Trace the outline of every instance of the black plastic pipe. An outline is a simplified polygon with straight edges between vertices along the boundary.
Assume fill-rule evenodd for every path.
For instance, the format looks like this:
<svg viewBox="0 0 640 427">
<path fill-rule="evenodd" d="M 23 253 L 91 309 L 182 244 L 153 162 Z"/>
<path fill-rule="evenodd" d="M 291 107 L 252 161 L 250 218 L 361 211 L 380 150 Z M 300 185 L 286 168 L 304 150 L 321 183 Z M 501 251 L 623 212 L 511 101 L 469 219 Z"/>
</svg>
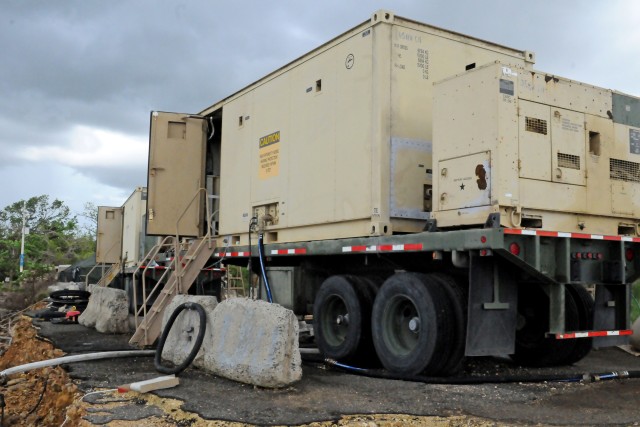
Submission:
<svg viewBox="0 0 640 427">
<path fill-rule="evenodd" d="M 322 361 L 325 366 L 335 367 L 345 371 L 364 376 L 374 378 L 387 379 L 436 384 L 466 385 L 477 384 L 518 383 L 565 382 L 594 382 L 617 379 L 632 378 L 640 378 L 640 371 L 616 371 L 601 373 L 586 373 L 582 375 L 571 374 L 545 375 L 512 375 L 489 377 L 479 377 L 475 376 L 459 377 L 430 377 L 418 375 L 405 375 L 392 373 L 381 370 L 366 369 L 348 365 L 327 358 Z M 312 358 L 303 356 L 303 362 L 319 363 Z"/>
<path fill-rule="evenodd" d="M 258 244 L 259 260 L 261 271 L 262 278 L 264 283 L 267 294 L 267 299 L 269 303 L 273 303 L 272 295 L 270 286 L 267 278 L 264 259 L 263 233 L 261 231 L 258 236 Z"/>
</svg>

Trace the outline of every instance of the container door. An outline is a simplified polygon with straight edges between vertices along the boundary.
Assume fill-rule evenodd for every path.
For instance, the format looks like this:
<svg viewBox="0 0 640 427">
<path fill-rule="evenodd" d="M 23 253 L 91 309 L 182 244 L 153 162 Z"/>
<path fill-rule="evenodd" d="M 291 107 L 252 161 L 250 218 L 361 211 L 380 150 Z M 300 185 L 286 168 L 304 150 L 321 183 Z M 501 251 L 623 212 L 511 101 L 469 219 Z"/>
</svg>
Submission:
<svg viewBox="0 0 640 427">
<path fill-rule="evenodd" d="M 519 157 L 520 177 L 540 180 L 551 181 L 551 133 L 549 128 L 550 110 L 549 106 L 521 100 L 519 102 Z"/>
<path fill-rule="evenodd" d="M 163 235 L 200 236 L 203 230 L 204 206 L 205 194 L 200 189 L 205 187 L 204 175 L 205 155 L 205 121 L 201 117 L 187 114 L 156 112 L 151 112 L 148 177 L 147 226 L 147 235 Z"/>
<path fill-rule="evenodd" d="M 98 210 L 97 235 L 96 252 L 96 263 L 108 263 L 112 264 L 120 262 L 121 258 L 122 245 L 123 217 L 123 208 L 119 207 L 110 207 L 100 206 Z"/>
<path fill-rule="evenodd" d="M 552 148 L 552 180 L 556 182 L 578 185 L 586 185 L 586 174 L 585 155 L 587 139 L 585 133 L 585 117 L 583 113 L 557 108 L 552 108 L 551 128 Z"/>
<path fill-rule="evenodd" d="M 439 166 L 440 173 L 438 177 L 439 181 L 439 196 L 440 210 L 451 210 L 487 206 L 491 204 L 491 153 L 489 151 L 440 161 Z"/>
</svg>

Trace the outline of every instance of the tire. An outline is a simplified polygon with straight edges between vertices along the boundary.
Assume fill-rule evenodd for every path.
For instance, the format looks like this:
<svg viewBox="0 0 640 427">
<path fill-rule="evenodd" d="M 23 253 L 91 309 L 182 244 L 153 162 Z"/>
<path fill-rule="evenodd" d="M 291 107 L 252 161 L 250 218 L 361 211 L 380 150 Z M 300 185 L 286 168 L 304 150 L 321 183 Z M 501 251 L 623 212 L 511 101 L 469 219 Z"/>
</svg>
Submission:
<svg viewBox="0 0 640 427">
<path fill-rule="evenodd" d="M 577 308 L 578 318 L 578 330 L 593 330 L 594 306 L 594 301 L 590 293 L 581 285 L 570 284 L 566 286 L 569 297 L 573 298 Z M 575 340 L 575 346 L 564 361 L 564 364 L 574 364 L 588 355 L 592 348 L 592 338 L 580 338 Z"/>
<path fill-rule="evenodd" d="M 467 311 L 468 289 L 459 283 L 451 276 L 443 273 L 432 273 L 427 275 L 441 284 L 449 299 L 451 305 L 454 329 L 452 342 L 449 357 L 443 366 L 440 371 L 442 375 L 451 375 L 455 374 L 461 370 L 464 363 L 464 357 L 466 342 L 467 316 Z"/>
<path fill-rule="evenodd" d="M 200 349 L 203 341 L 206 329 L 206 314 L 203 307 L 199 304 L 190 302 L 186 302 L 178 306 L 171 315 L 164 329 L 157 345 L 154 361 L 155 367 L 158 372 L 177 375 L 186 369 L 192 363 Z M 162 354 L 166 340 L 175 321 L 179 314 L 185 309 L 198 311 L 199 317 L 199 321 L 200 325 L 198 333 L 192 349 L 189 354 L 182 363 L 172 368 L 166 367 L 162 365 Z"/>
<path fill-rule="evenodd" d="M 362 364 L 368 364 L 374 352 L 371 336 L 371 311 L 375 295 L 371 283 L 368 279 L 342 275 L 335 275 L 325 280 L 316 296 L 314 303 L 314 331 L 317 346 L 325 356 L 342 362 Z"/>
<path fill-rule="evenodd" d="M 449 356 L 449 351 L 452 327 L 450 315 L 451 309 L 446 293 L 438 283 L 426 275 L 414 273 L 397 273 L 385 281 L 378 293 L 373 306 L 372 321 L 373 342 L 379 359 L 387 370 L 404 375 L 414 375 L 422 373 L 429 375 L 437 374 Z"/>
<path fill-rule="evenodd" d="M 515 352 L 511 357 L 515 362 L 523 366 L 534 367 L 557 366 L 565 364 L 574 350 L 576 344 L 575 340 L 558 340 L 553 337 L 547 337 L 546 334 L 549 329 L 549 298 L 540 285 L 536 284 L 529 284 L 519 287 L 518 302 L 518 312 L 520 328 L 516 332 Z M 569 291 L 565 289 L 565 329 L 575 331 L 578 327 L 578 310 L 575 302 Z"/>
</svg>

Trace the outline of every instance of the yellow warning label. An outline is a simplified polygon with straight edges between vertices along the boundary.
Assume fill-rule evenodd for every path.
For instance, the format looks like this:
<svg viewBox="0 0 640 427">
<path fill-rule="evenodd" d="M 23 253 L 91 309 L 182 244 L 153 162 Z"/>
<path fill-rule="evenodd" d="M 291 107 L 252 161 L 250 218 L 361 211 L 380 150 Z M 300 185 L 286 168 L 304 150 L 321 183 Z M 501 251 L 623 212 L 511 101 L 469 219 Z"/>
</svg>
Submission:
<svg viewBox="0 0 640 427">
<path fill-rule="evenodd" d="M 269 145 L 277 143 L 280 141 L 280 131 L 277 131 L 273 133 L 265 136 L 264 136 L 259 139 L 259 148 L 263 148 Z"/>
<path fill-rule="evenodd" d="M 262 180 L 277 176 L 279 173 L 279 153 L 280 131 L 278 131 L 260 138 L 259 141 L 259 178 Z"/>
</svg>

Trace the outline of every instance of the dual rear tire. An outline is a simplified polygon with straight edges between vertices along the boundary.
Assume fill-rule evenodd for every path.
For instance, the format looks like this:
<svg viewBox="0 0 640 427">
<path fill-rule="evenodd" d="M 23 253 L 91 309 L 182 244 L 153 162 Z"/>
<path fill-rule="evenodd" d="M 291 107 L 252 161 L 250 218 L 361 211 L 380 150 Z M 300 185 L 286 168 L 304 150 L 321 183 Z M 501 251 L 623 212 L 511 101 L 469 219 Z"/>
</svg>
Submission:
<svg viewBox="0 0 640 427">
<path fill-rule="evenodd" d="M 314 329 L 318 347 L 326 357 L 346 363 L 365 363 L 376 359 L 371 337 L 371 311 L 377 288 L 376 282 L 370 278 L 346 275 L 330 276 L 324 281 L 315 299 L 314 308 Z"/>
<path fill-rule="evenodd" d="M 387 279 L 379 289 L 375 280 L 352 276 L 333 276 L 325 281 L 318 292 L 314 306 L 314 326 L 318 347 L 324 355 L 344 363 L 355 363 L 361 366 L 374 364 L 377 358 L 387 370 L 404 375 L 424 374 L 429 375 L 451 374 L 459 370 L 464 353 L 465 321 L 466 308 L 461 305 L 463 289 L 451 277 L 441 274 L 398 273 Z"/>
<path fill-rule="evenodd" d="M 318 347 L 325 356 L 347 364 L 354 364 L 362 367 L 376 365 L 378 360 L 388 371 L 405 375 L 453 375 L 461 369 L 464 358 L 466 333 L 467 289 L 450 276 L 440 273 L 397 273 L 388 278 L 381 286 L 373 279 L 349 275 L 329 277 L 321 286 L 314 305 L 314 328 Z M 549 298 L 538 283 L 520 286 L 518 308 L 519 326 L 516 332 L 515 352 L 511 357 L 516 363 L 526 366 L 556 366 L 576 363 L 590 352 L 592 344 L 591 339 L 559 340 L 546 336 L 549 326 Z M 583 286 L 568 284 L 565 296 L 565 330 L 590 330 L 593 326 L 593 298 Z"/>
</svg>

